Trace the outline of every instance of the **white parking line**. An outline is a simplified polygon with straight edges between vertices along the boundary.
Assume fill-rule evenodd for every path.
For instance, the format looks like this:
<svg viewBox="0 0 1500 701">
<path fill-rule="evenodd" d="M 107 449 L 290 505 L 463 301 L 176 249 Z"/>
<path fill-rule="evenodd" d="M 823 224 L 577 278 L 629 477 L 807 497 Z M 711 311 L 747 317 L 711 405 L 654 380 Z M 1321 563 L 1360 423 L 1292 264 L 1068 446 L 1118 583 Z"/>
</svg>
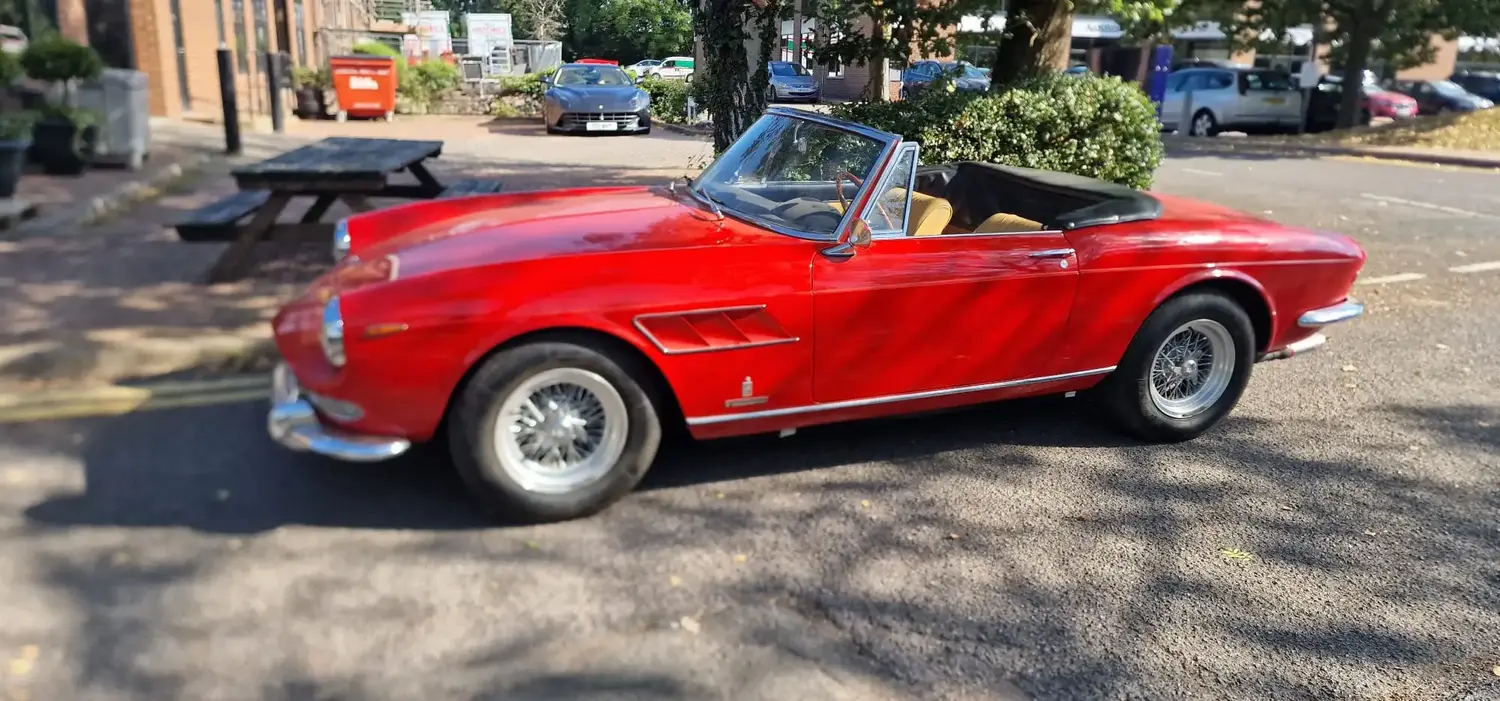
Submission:
<svg viewBox="0 0 1500 701">
<path fill-rule="evenodd" d="M 1489 262 L 1484 262 L 1453 267 L 1449 269 L 1450 272 L 1463 274 L 1500 270 L 1500 261 L 1493 261 Z"/>
<path fill-rule="evenodd" d="M 1181 169 L 1183 172 L 1201 175 L 1217 177 L 1221 177 L 1223 173 L 1186 167 Z"/>
<path fill-rule="evenodd" d="M 1424 279 L 1426 275 L 1418 273 L 1400 273 L 1386 276 L 1364 279 L 1357 279 L 1355 284 L 1383 284 L 1407 282 Z"/>
<path fill-rule="evenodd" d="M 1500 218 L 1493 215 L 1430 203 L 1395 197 L 1377 195 L 1369 193 L 1361 193 L 1361 197 L 1367 199 L 1388 204 L 1397 204 L 1410 207 L 1442 212 L 1461 216 L 1485 218 Z"/>
</svg>

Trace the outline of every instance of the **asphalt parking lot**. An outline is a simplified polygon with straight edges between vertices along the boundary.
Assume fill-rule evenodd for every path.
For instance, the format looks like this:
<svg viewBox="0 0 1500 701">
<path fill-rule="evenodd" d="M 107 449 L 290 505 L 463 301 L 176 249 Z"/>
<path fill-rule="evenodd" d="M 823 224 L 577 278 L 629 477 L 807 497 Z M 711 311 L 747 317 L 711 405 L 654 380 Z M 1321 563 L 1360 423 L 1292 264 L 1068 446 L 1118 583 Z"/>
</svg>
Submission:
<svg viewBox="0 0 1500 701">
<path fill-rule="evenodd" d="M 1195 157 L 1169 160 L 1156 188 L 1358 236 L 1371 256 L 1356 294 L 1371 304 L 1368 317 L 1333 331 L 1326 351 L 1258 367 L 1240 407 L 1220 429 L 1190 444 L 1162 448 L 1125 441 L 1078 400 L 1046 399 L 897 421 L 872 422 L 673 448 L 640 492 L 598 517 L 542 527 L 508 527 L 483 521 L 448 471 L 420 460 L 352 467 L 279 451 L 263 434 L 263 405 L 248 403 L 0 427 L 0 699 L 1105 699 L 1487 699 L 1500 685 L 1500 333 L 1500 174 L 1352 161 Z"/>
</svg>

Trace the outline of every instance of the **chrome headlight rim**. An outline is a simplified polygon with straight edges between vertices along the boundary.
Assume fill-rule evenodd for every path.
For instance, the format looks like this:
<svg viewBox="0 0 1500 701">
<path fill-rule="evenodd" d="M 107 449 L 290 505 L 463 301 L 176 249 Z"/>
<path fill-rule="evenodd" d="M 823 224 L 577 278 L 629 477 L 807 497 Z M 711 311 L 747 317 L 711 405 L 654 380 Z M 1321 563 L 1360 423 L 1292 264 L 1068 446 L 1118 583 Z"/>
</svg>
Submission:
<svg viewBox="0 0 1500 701">
<path fill-rule="evenodd" d="M 331 246 L 333 258 L 336 263 L 342 261 L 348 254 L 350 250 L 352 241 L 348 229 L 347 219 L 340 219 L 335 226 Z"/>
<path fill-rule="evenodd" d="M 339 296 L 335 295 L 330 298 L 323 308 L 319 333 L 320 346 L 327 362 L 335 368 L 343 368 L 347 360 L 344 341 L 344 323 L 341 311 L 341 304 Z"/>
</svg>

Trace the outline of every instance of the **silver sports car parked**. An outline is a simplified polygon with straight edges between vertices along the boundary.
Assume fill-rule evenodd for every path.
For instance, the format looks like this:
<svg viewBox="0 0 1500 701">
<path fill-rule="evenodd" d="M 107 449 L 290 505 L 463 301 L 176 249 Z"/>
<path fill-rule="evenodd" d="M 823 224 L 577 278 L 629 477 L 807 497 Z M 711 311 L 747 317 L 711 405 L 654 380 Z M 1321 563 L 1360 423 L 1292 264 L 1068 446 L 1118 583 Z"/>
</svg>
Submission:
<svg viewBox="0 0 1500 701">
<path fill-rule="evenodd" d="M 546 82 L 547 86 L 543 96 L 543 115 L 548 133 L 567 132 L 621 132 L 650 133 L 650 95 L 634 83 L 623 69 L 612 65 L 571 63 L 562 65 Z"/>
</svg>

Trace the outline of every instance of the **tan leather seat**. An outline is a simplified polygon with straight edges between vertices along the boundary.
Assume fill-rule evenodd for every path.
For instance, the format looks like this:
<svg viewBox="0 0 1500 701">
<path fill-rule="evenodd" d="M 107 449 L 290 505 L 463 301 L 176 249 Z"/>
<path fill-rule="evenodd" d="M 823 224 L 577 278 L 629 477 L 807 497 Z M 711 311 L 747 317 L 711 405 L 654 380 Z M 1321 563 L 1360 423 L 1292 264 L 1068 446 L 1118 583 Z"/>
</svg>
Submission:
<svg viewBox="0 0 1500 701">
<path fill-rule="evenodd" d="M 1038 231 L 1043 231 L 1042 223 L 1012 214 L 1003 212 L 992 215 L 976 227 L 973 233 L 1008 233 Z"/>
<path fill-rule="evenodd" d="M 918 192 L 914 192 L 912 197 L 908 228 L 908 236 L 930 236 L 941 235 L 947 227 L 953 215 L 953 207 L 948 200 Z M 845 210 L 841 202 L 835 201 L 828 204 L 841 213 Z M 905 190 L 901 188 L 894 188 L 891 193 L 898 197 L 904 197 Z"/>
</svg>

